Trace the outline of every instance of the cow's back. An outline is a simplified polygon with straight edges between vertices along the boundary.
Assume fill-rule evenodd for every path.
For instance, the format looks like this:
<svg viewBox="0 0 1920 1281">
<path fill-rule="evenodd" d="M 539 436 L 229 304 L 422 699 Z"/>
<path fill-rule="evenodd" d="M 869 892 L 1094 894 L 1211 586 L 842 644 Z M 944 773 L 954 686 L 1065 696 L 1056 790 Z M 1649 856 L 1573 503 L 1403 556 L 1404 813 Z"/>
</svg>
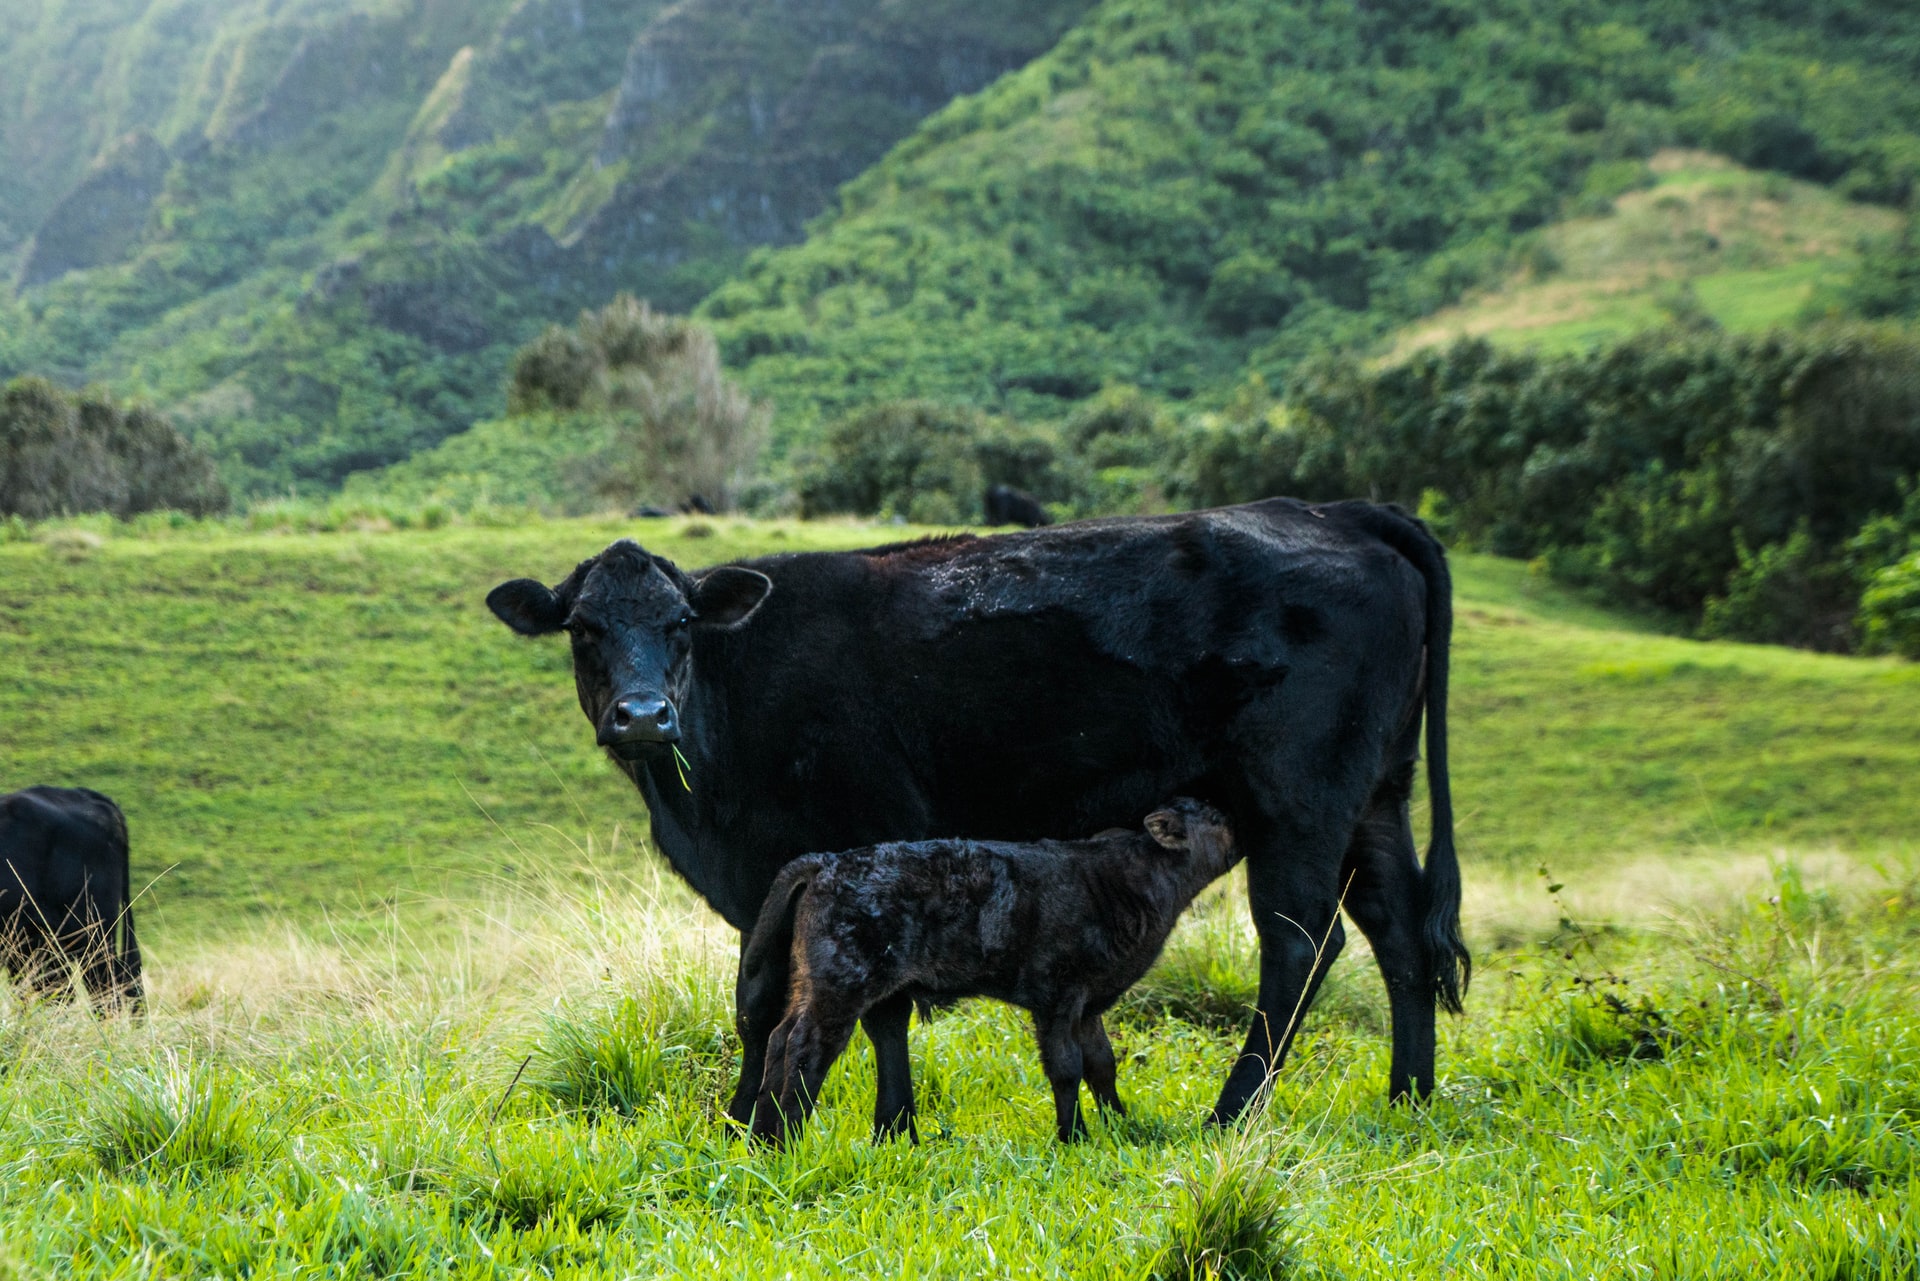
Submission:
<svg viewBox="0 0 1920 1281">
<path fill-rule="evenodd" d="M 53 922 L 90 892 L 108 892 L 116 903 L 125 892 L 121 882 L 126 864 L 126 828 L 117 806 L 105 796 L 91 789 L 36 786 L 0 797 L 0 915 L 12 917 L 26 908 Z M 31 896 L 36 907 L 28 909 L 24 896 Z"/>
<path fill-rule="evenodd" d="M 765 807 L 751 842 L 773 866 L 801 852 L 932 836 L 1027 840 L 1131 825 L 1168 795 L 1213 792 L 1233 756 L 1257 745 L 1259 725 L 1328 733 L 1342 717 L 1381 717 L 1415 696 L 1423 619 L 1419 574 L 1349 518 L 1344 508 L 1280 501 L 1176 516 L 1091 521 L 1001 536 L 907 544 L 865 552 L 773 557 L 751 563 L 775 583 L 754 623 L 718 640 L 705 670 L 717 672 L 733 740 L 730 782 Z"/>
</svg>

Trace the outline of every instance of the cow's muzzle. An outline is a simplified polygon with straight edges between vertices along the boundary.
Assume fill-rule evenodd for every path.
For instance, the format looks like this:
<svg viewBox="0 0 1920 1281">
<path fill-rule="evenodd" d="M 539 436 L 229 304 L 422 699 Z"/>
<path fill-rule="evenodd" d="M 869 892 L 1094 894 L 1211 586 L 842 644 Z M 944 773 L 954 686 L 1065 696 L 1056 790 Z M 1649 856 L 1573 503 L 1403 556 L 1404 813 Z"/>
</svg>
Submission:
<svg viewBox="0 0 1920 1281">
<path fill-rule="evenodd" d="M 601 719 L 597 735 L 599 745 L 613 749 L 619 756 L 630 757 L 645 754 L 651 749 L 671 746 L 680 740 L 680 730 L 677 713 L 671 701 L 660 695 L 634 695 L 618 699 Z"/>
</svg>

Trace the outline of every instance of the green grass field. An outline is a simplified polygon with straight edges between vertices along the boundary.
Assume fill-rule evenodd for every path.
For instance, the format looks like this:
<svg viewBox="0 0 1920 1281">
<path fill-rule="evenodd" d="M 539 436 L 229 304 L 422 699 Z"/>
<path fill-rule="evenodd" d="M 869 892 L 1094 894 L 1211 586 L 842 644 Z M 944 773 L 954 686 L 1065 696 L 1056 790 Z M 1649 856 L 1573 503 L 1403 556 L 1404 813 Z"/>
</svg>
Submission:
<svg viewBox="0 0 1920 1281">
<path fill-rule="evenodd" d="M 1920 872 L 1912 836 L 1920 809 L 1920 666 L 1677 639 L 1565 593 L 1516 562 L 1458 557 L 1453 739 L 1470 936 L 1480 960 L 1467 1016 L 1443 1026 L 1440 1094 L 1422 1111 L 1386 1107 L 1386 1002 L 1361 945 L 1349 945 L 1260 1121 L 1224 1136 L 1200 1128 L 1253 994 L 1252 948 L 1236 883 L 1206 898 L 1114 1021 L 1131 1115 L 1072 1151 L 1052 1145 L 1045 1082 L 1020 1015 L 981 1002 L 914 1031 L 925 1143 L 875 1148 L 865 1138 L 872 1060 L 860 1040 L 830 1081 L 820 1122 L 791 1153 L 753 1152 L 717 1121 L 731 1066 L 729 934 L 646 851 L 643 806 L 593 751 L 560 646 L 515 639 L 480 604 L 501 577 L 550 579 L 621 532 L 689 565 L 758 552 L 891 541 L 900 531 L 855 525 L 576 521 L 320 532 L 87 524 L 42 527 L 0 547 L 0 783 L 84 782 L 118 797 L 131 821 L 154 1011 L 144 1023 L 99 1025 L 73 1009 L 0 1004 L 0 1276 L 1302 1275 L 1917 1277 L 1920 1263 Z"/>
</svg>

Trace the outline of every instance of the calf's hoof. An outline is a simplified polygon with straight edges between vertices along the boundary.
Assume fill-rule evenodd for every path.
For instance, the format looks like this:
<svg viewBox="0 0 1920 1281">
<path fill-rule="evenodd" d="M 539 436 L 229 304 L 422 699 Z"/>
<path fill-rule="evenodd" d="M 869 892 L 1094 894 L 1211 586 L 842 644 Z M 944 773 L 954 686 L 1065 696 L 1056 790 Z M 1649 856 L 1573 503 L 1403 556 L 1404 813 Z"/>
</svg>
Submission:
<svg viewBox="0 0 1920 1281">
<path fill-rule="evenodd" d="M 873 1132 L 873 1143 L 880 1144 L 903 1138 L 911 1145 L 917 1145 L 919 1141 L 914 1116 L 909 1113 L 881 1122 L 876 1122 Z"/>
</svg>

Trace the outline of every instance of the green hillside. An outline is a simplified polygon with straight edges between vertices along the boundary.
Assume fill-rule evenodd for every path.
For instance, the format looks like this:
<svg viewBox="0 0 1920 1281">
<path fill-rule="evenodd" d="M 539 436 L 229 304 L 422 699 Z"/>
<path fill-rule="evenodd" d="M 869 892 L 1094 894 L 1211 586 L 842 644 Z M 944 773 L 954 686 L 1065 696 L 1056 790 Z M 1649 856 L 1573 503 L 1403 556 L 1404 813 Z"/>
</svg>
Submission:
<svg viewBox="0 0 1920 1281">
<path fill-rule="evenodd" d="M 1574 211 L 1620 167 L 1675 143 L 1707 147 L 1760 167 L 1828 184 L 1854 200 L 1901 201 L 1920 162 L 1920 19 L 1911 8 L 1864 3 L 1793 9 L 1761 4 L 1587 3 L 1452 5 L 1107 0 L 1043 60 L 935 117 L 842 193 L 841 207 L 800 246 L 761 254 L 703 305 L 750 384 L 779 404 L 788 441 L 805 435 L 812 420 L 878 397 L 926 396 L 1047 418 L 1108 382 L 1127 382 L 1173 398 L 1215 394 L 1249 366 L 1280 386 L 1296 357 L 1320 345 L 1365 343 L 1504 274 L 1533 230 Z"/>
<path fill-rule="evenodd" d="M 1855 0 L 1802 10 L 1748 0 L 1433 6 L 1314 0 L 1052 0 L 1042 5 L 771 4 L 768 0 L 484 0 L 23 0 L 0 15 L 0 82 L 0 276 L 0 377 L 31 371 L 152 397 L 216 454 L 240 493 L 333 488 L 348 472 L 395 461 L 497 412 L 509 354 L 541 325 L 628 290 L 672 311 L 702 304 L 753 388 L 775 402 L 775 450 L 810 436 L 818 419 L 873 400 L 914 394 L 1042 419 L 1113 381 L 1210 404 L 1253 368 L 1277 386 L 1305 351 L 1373 341 L 1525 266 L 1534 231 L 1617 192 L 1620 175 L 1664 146 L 1705 147 L 1860 201 L 1899 204 L 1920 167 L 1920 21 L 1910 9 Z M 1702 286 L 1705 306 L 1777 314 L 1772 285 L 1734 278 Z"/>
<path fill-rule="evenodd" d="M 0 377 L 36 372 L 151 395 L 219 456 L 228 480 L 244 492 L 333 487 L 348 471 L 400 459 L 496 410 L 508 357 L 543 324 L 627 289 L 682 311 L 721 281 L 753 245 L 794 241 L 835 191 L 933 110 L 1048 48 L 1088 1 L 893 6 L 877 0 L 792 6 L 757 0 L 479 0 L 20 0 L 0 23 L 0 351 Z"/>
<path fill-rule="evenodd" d="M 1552 224 L 1535 233 L 1522 265 L 1508 277 L 1406 328 L 1393 344 L 1388 358 L 1396 360 L 1422 348 L 1465 336 L 1556 352 L 1576 350 L 1674 322 L 1697 323 L 1704 319 L 1732 332 L 1754 332 L 1793 323 L 1814 312 L 1860 270 L 1860 248 L 1892 241 L 1900 229 L 1900 215 L 1882 206 L 1848 201 L 1829 188 L 1747 169 L 1717 155 L 1677 150 L 1660 151 L 1647 162 L 1610 165 L 1596 177 L 1625 190 L 1613 198 L 1595 193 L 1596 211 Z"/>
<path fill-rule="evenodd" d="M 768 550 L 872 544 L 899 534 L 856 525 L 582 521 L 304 534 L 148 521 L 145 534 L 42 525 L 33 541 L 0 545 L 0 669 L 19 675 L 0 687 L 0 787 L 52 782 L 93 785 L 122 801 L 133 827 L 138 878 L 161 877 L 151 893 L 154 927 L 169 934 L 230 927 L 277 908 L 306 912 L 475 892 L 497 877 L 634 858 L 645 823 L 639 799 L 599 756 L 574 703 L 565 647 L 523 642 L 490 618 L 480 600 L 502 578 L 531 574 L 556 579 L 582 556 L 625 533 L 690 566 Z M 1455 790 L 1468 869 L 1594 868 L 1654 850 L 1680 860 L 1701 852 L 1886 848 L 1911 842 L 1920 808 L 1911 780 L 1920 769 L 1920 666 L 1665 638 L 1595 609 L 1508 560 L 1459 558 L 1460 617 L 1454 682 Z"/>
</svg>

